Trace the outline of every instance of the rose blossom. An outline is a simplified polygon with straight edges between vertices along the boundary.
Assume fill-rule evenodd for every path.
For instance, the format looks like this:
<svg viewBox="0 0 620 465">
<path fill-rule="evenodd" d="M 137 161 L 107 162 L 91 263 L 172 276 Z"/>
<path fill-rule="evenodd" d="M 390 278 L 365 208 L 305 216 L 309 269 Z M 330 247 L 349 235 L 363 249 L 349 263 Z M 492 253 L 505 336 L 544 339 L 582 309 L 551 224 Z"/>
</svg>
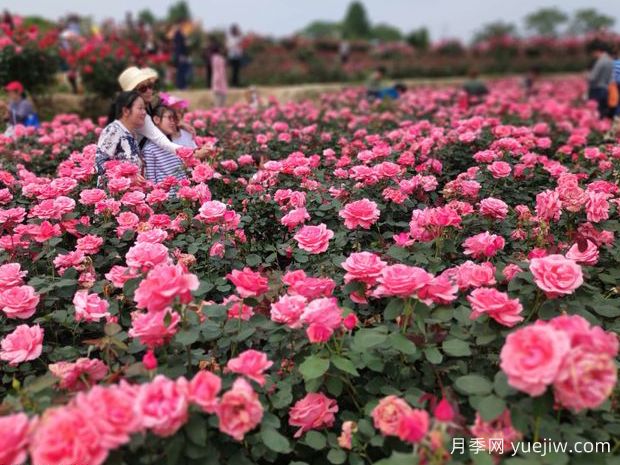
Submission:
<svg viewBox="0 0 620 465">
<path fill-rule="evenodd" d="M 243 375 L 252 380 L 257 382 L 261 386 L 265 385 L 265 378 L 263 372 L 272 366 L 273 362 L 268 360 L 267 356 L 265 353 L 250 349 L 241 353 L 236 357 L 229 360 L 226 366 L 231 372 Z"/>
<path fill-rule="evenodd" d="M 536 285 L 550 298 L 571 294 L 579 287 L 583 284 L 583 277 L 581 267 L 574 261 L 557 254 L 544 257 L 531 259 L 530 270 L 533 274 Z"/>
<path fill-rule="evenodd" d="M 510 299 L 506 293 L 500 292 L 493 288 L 476 288 L 467 298 L 472 308 L 472 312 L 469 319 L 477 319 L 483 314 L 488 314 L 488 316 L 504 326 L 511 327 L 524 320 L 521 314 L 523 308 L 518 299 Z"/>
<path fill-rule="evenodd" d="M 480 203 L 480 213 L 484 216 L 496 219 L 505 219 L 507 215 L 508 211 L 508 205 L 500 199 L 489 197 L 490 198 L 483 199 Z"/>
<path fill-rule="evenodd" d="M 483 446 L 484 450 L 491 451 L 491 440 L 503 442 L 502 450 L 505 452 L 513 450 L 513 444 L 517 443 L 522 438 L 522 434 L 512 426 L 510 414 L 510 410 L 506 409 L 503 414 L 494 420 L 488 422 L 484 421 L 478 412 L 476 412 L 475 424 L 471 427 L 471 432 L 474 437 L 483 439 Z"/>
<path fill-rule="evenodd" d="M 599 250 L 595 243 L 588 239 L 586 239 L 586 244 L 585 250 L 582 251 L 579 242 L 572 245 L 565 255 L 569 259 L 573 260 L 580 264 L 593 266 L 598 262 L 599 254 Z"/>
<path fill-rule="evenodd" d="M 341 265 L 347 272 L 344 277 L 345 285 L 352 281 L 358 281 L 363 282 L 369 285 L 374 285 L 387 263 L 380 259 L 376 254 L 369 252 L 360 252 L 356 253 L 352 253 Z"/>
<path fill-rule="evenodd" d="M 504 178 L 509 176 L 511 172 L 511 166 L 507 162 L 499 161 L 495 161 L 490 164 L 487 168 L 494 178 L 497 179 Z"/>
<path fill-rule="evenodd" d="M 307 301 L 305 297 L 297 295 L 284 295 L 279 298 L 277 302 L 272 303 L 270 312 L 271 320 L 275 322 L 284 324 L 293 329 L 300 328 L 302 325 L 300 318 L 305 308 Z"/>
<path fill-rule="evenodd" d="M 8 361 L 11 366 L 15 366 L 23 362 L 37 359 L 41 355 L 44 330 L 38 324 L 30 327 L 24 324 L 16 327 L 14 331 L 7 335 L 1 340 L 0 360 Z"/>
<path fill-rule="evenodd" d="M 0 293 L 0 309 L 5 313 L 7 318 L 13 318 L 26 319 L 34 315 L 35 311 L 40 299 L 39 295 L 35 291 L 33 287 L 26 285 L 21 286 L 17 286 L 6 289 Z"/>
<path fill-rule="evenodd" d="M 338 438 L 338 443 L 341 448 L 349 450 L 352 448 L 352 436 L 357 430 L 357 424 L 352 421 L 345 421 L 342 425 L 341 435 Z"/>
<path fill-rule="evenodd" d="M 26 450 L 28 443 L 28 437 L 30 425 L 28 417 L 23 413 L 16 413 L 16 414 L 0 416 L 0 464 L 7 465 L 21 465 L 26 462 L 27 456 Z"/>
<path fill-rule="evenodd" d="M 390 436 L 398 436 L 401 419 L 412 411 L 412 409 L 407 402 L 393 395 L 389 395 L 379 401 L 378 405 L 372 410 L 372 415 L 375 428 L 379 429 L 383 435 Z"/>
<path fill-rule="evenodd" d="M 165 264 L 154 267 L 148 274 L 146 278 L 141 281 L 135 292 L 134 297 L 137 308 L 146 308 L 150 312 L 159 312 L 171 305 L 174 300 L 177 296 L 183 305 L 191 302 L 192 298 L 191 291 L 197 290 L 199 286 L 199 282 L 197 276 L 191 273 L 187 273 L 182 265 L 172 265 Z"/>
<path fill-rule="evenodd" d="M 407 442 L 416 443 L 420 442 L 427 434 L 429 427 L 430 419 L 429 415 L 425 410 L 417 409 L 412 409 L 411 411 L 404 414 L 399 421 L 397 434 L 400 439 Z"/>
<path fill-rule="evenodd" d="M 73 303 L 75 307 L 75 317 L 76 321 L 97 322 L 102 318 L 106 318 L 110 316 L 108 309 L 109 305 L 107 301 L 102 299 L 96 294 L 89 294 L 87 290 L 80 290 L 75 293 L 73 300 Z"/>
<path fill-rule="evenodd" d="M 22 271 L 20 263 L 9 263 L 0 266 L 0 291 L 4 290 L 11 287 L 20 286 L 23 284 L 23 278 L 27 275 L 28 271 Z"/>
<path fill-rule="evenodd" d="M 375 296 L 395 296 L 405 298 L 411 297 L 419 290 L 430 283 L 433 277 L 430 273 L 419 267 L 414 267 L 402 264 L 397 264 L 384 267 L 381 271 L 381 275 L 378 279 L 379 285 L 375 291 Z"/>
<path fill-rule="evenodd" d="M 215 413 L 217 409 L 218 401 L 217 395 L 221 388 L 221 379 L 217 375 L 205 370 L 201 370 L 193 377 L 189 384 L 188 389 L 189 401 L 194 404 L 198 405 L 205 413 Z"/>
<path fill-rule="evenodd" d="M 141 385 L 135 402 L 135 408 L 142 419 L 142 425 L 158 436 L 163 437 L 173 436 L 188 419 L 188 384 L 186 378 L 179 378 L 174 381 L 169 379 L 162 375 L 157 375 L 151 382 Z"/>
<path fill-rule="evenodd" d="M 260 296 L 269 290 L 268 280 L 258 272 L 254 272 L 248 267 L 244 267 L 243 270 L 234 270 L 230 273 L 226 275 L 226 278 L 236 286 L 237 293 L 243 298 Z"/>
<path fill-rule="evenodd" d="M 85 358 L 78 358 L 74 363 L 63 361 L 53 364 L 48 365 L 48 368 L 52 374 L 60 379 L 59 386 L 62 389 L 75 390 L 82 390 L 99 381 L 107 375 L 108 368 L 102 360 Z"/>
<path fill-rule="evenodd" d="M 560 369 L 563 359 L 570 349 L 570 343 L 568 338 L 563 332 L 555 330 L 550 325 L 531 325 L 513 332 L 508 335 L 500 354 L 501 368 L 506 374 L 510 385 L 533 396 L 539 396 L 545 391 L 546 387 L 554 381 Z"/>
<path fill-rule="evenodd" d="M 321 393 L 309 393 L 304 398 L 299 400 L 295 404 L 289 411 L 289 425 L 299 427 L 299 428 L 293 437 L 298 438 L 308 431 L 332 426 L 334 422 L 335 418 L 334 414 L 338 412 L 338 406 L 335 400 L 328 397 Z"/>
<path fill-rule="evenodd" d="M 476 259 L 492 257 L 500 250 L 504 249 L 505 242 L 504 238 L 490 233 L 487 231 L 465 239 L 463 245 L 465 249 L 464 254 L 469 255 Z"/>
<path fill-rule="evenodd" d="M 349 229 L 353 229 L 360 227 L 364 229 L 369 229 L 378 220 L 380 213 L 376 203 L 367 199 L 364 199 L 347 204 L 339 213 L 339 216 L 345 219 L 345 227 Z"/>
<path fill-rule="evenodd" d="M 198 218 L 206 223 L 218 223 L 224 221 L 224 216 L 226 212 L 226 205 L 220 201 L 214 200 L 203 203 L 199 210 Z"/>
<path fill-rule="evenodd" d="M 300 248 L 312 254 L 324 253 L 329 247 L 329 240 L 334 237 L 334 232 L 328 229 L 324 223 L 317 226 L 305 226 L 295 234 L 294 238 L 297 242 Z"/>
<path fill-rule="evenodd" d="M 245 434 L 255 428 L 261 422 L 263 415 L 263 408 L 258 398 L 258 394 L 254 391 L 249 383 L 244 378 L 237 378 L 233 384 L 232 388 L 222 396 L 216 412 L 219 419 L 219 430 L 229 435 L 238 441 L 243 440 Z"/>
<path fill-rule="evenodd" d="M 181 318 L 177 312 L 173 312 L 169 307 L 163 311 L 143 312 L 135 311 L 131 313 L 132 326 L 128 333 L 130 337 L 139 339 L 140 343 L 150 348 L 158 347 L 164 344 L 176 334 L 178 325 Z M 169 318 L 169 324 L 166 324 L 166 318 Z"/>
</svg>

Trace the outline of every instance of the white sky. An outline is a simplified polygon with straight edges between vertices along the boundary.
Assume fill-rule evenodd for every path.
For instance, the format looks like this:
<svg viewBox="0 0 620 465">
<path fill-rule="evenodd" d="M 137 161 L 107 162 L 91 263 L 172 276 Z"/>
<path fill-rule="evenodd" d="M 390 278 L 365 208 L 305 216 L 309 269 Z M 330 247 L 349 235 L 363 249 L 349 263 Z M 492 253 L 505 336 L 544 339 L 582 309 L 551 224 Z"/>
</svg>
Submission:
<svg viewBox="0 0 620 465">
<path fill-rule="evenodd" d="M 467 41 L 482 24 L 497 20 L 512 22 L 522 28 L 522 19 L 528 13 L 541 7 L 558 6 L 567 13 L 571 13 L 577 9 L 591 7 L 616 18 L 616 30 L 620 29 L 620 0 L 520 0 L 516 1 L 484 0 L 363 0 L 370 20 L 373 24 L 383 22 L 391 24 L 406 32 L 422 26 L 428 27 L 432 40 L 454 36 Z M 301 29 L 310 22 L 317 19 L 335 21 L 342 20 L 350 0 L 187 0 L 194 17 L 202 22 L 206 29 L 225 27 L 236 21 L 244 31 L 252 31 L 275 36 L 284 36 Z M 1 0 L 0 7 L 21 14 L 35 14 L 54 19 L 70 12 L 93 16 L 97 21 L 107 17 L 122 19 L 128 9 L 135 13 L 147 7 L 158 16 L 165 16 L 172 0 L 105 0 L 101 1 L 79 0 Z"/>
</svg>

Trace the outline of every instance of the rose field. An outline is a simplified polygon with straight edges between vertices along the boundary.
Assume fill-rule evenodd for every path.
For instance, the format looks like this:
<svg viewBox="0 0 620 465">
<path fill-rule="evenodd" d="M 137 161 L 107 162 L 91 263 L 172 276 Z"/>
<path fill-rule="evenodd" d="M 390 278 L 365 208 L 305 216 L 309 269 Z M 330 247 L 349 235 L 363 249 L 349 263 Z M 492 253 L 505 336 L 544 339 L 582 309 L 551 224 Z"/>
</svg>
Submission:
<svg viewBox="0 0 620 465">
<path fill-rule="evenodd" d="M 455 88 L 415 88 L 396 101 L 367 103 L 363 88 L 323 95 L 320 100 L 281 104 L 274 100 L 258 110 L 247 105 L 189 112 L 185 119 L 196 128 L 198 143 L 211 147 L 205 161 L 182 152 L 189 180 L 145 185 L 136 181 L 135 165 L 108 161 L 108 189 L 96 188 L 95 145 L 104 123 L 61 114 L 38 129 L 18 127 L 15 140 L 0 136 L 0 465 L 198 464 L 393 465 L 465 463 L 484 464 L 613 464 L 620 454 L 620 392 L 617 381 L 620 317 L 620 144 L 610 121 L 599 120 L 595 103 L 581 100 L 586 86 L 580 79 L 544 80 L 529 98 L 516 80 L 495 81 L 485 103 L 466 105 Z M 517 444 L 540 441 L 567 442 L 567 452 L 529 453 Z M 580 455 L 572 445 L 589 442 L 600 446 L 594 453 Z"/>
</svg>

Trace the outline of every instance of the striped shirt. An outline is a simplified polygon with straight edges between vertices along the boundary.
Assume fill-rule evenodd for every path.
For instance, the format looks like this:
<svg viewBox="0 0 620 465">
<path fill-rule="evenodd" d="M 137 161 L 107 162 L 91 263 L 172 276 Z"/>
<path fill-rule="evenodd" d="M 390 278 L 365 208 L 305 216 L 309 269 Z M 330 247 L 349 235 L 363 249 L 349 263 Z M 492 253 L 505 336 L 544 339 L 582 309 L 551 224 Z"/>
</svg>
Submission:
<svg viewBox="0 0 620 465">
<path fill-rule="evenodd" d="M 145 165 L 145 170 L 146 178 L 155 183 L 159 183 L 171 175 L 179 180 L 187 179 L 182 160 L 174 153 L 164 150 L 149 140 L 144 147 L 143 154 Z"/>
<path fill-rule="evenodd" d="M 620 59 L 616 59 L 615 61 L 614 59 L 614 79 L 616 83 L 620 83 Z"/>
</svg>

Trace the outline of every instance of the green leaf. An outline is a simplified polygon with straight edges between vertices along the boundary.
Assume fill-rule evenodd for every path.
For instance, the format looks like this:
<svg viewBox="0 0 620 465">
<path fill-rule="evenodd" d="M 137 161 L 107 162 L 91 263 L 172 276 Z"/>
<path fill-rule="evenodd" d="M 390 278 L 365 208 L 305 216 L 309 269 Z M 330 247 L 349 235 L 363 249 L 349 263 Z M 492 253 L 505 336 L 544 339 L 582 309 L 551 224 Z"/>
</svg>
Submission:
<svg viewBox="0 0 620 465">
<path fill-rule="evenodd" d="M 175 465 L 179 463 L 179 459 L 183 450 L 185 446 L 185 442 L 182 435 L 177 435 L 168 442 L 165 451 L 166 461 L 168 465 Z"/>
<path fill-rule="evenodd" d="M 129 299 L 133 299 L 135 291 L 137 288 L 142 279 L 140 278 L 134 278 L 127 281 L 126 281 L 123 287 L 123 294 Z"/>
<path fill-rule="evenodd" d="M 178 332 L 175 336 L 175 340 L 179 343 L 185 346 L 189 346 L 195 342 L 199 339 L 200 331 L 200 327 L 194 327 L 182 330 Z"/>
<path fill-rule="evenodd" d="M 389 304 L 386 307 L 384 311 L 384 318 L 389 321 L 394 320 L 403 313 L 404 307 L 402 299 L 397 299 L 395 298 L 390 300 Z"/>
<path fill-rule="evenodd" d="M 416 353 L 417 349 L 414 343 L 401 334 L 399 333 L 394 333 L 389 336 L 389 341 L 391 346 L 396 350 L 404 354 L 408 355 L 412 355 Z"/>
<path fill-rule="evenodd" d="M 205 295 L 211 290 L 214 288 L 214 284 L 209 281 L 203 280 L 201 280 L 198 288 L 195 292 L 194 290 L 194 295 L 198 297 L 201 297 Z"/>
<path fill-rule="evenodd" d="M 271 399 L 272 404 L 274 408 L 279 409 L 285 408 L 291 404 L 293 399 L 291 385 L 287 383 L 280 383 L 279 389 L 276 393 Z"/>
<path fill-rule="evenodd" d="M 305 358 L 303 363 L 299 367 L 299 372 L 301 373 L 305 380 L 310 380 L 321 377 L 324 373 L 328 370 L 330 363 L 329 359 L 324 359 L 314 355 Z"/>
<path fill-rule="evenodd" d="M 442 345 L 442 348 L 445 353 L 451 356 L 471 356 L 471 351 L 468 343 L 459 339 L 452 338 L 444 341 Z"/>
<path fill-rule="evenodd" d="M 320 433 L 312 430 L 307 432 L 305 436 L 304 441 L 308 446 L 316 450 L 323 450 L 326 446 L 326 440 L 325 436 Z"/>
<path fill-rule="evenodd" d="M 479 402 L 478 406 L 478 410 L 482 417 L 483 421 L 491 421 L 495 419 L 501 415 L 506 408 L 505 402 L 501 399 L 494 395 L 490 395 L 485 397 Z"/>
<path fill-rule="evenodd" d="M 262 260 L 260 256 L 256 254 L 250 254 L 246 256 L 246 264 L 250 267 L 254 267 L 258 266 L 261 262 Z"/>
<path fill-rule="evenodd" d="M 485 395 L 490 393 L 492 389 L 492 385 L 488 380 L 483 377 L 479 375 L 474 374 L 472 375 L 467 375 L 457 378 L 454 384 L 457 390 L 465 394 L 472 395 Z"/>
<path fill-rule="evenodd" d="M 353 343 L 355 350 L 359 352 L 364 352 L 367 348 L 373 347 L 382 343 L 387 339 L 387 330 L 384 326 L 380 326 L 372 329 L 361 329 L 356 332 Z"/>
<path fill-rule="evenodd" d="M 104 327 L 104 333 L 108 336 L 113 336 L 119 333 L 122 329 L 122 328 L 119 324 L 115 323 L 107 323 Z"/>
<path fill-rule="evenodd" d="M 347 455 L 343 450 L 339 449 L 331 449 L 327 456 L 327 460 L 331 463 L 337 465 L 343 464 L 346 461 Z"/>
<path fill-rule="evenodd" d="M 199 446 L 206 446 L 207 430 L 207 419 L 197 415 L 193 415 L 185 426 L 184 429 L 190 441 Z"/>
<path fill-rule="evenodd" d="M 391 456 L 388 458 L 375 462 L 375 465 L 415 465 L 419 463 L 418 457 L 413 455 L 412 453 L 407 453 L 393 452 Z"/>
<path fill-rule="evenodd" d="M 427 360 L 432 364 L 436 365 L 440 364 L 443 360 L 443 356 L 439 350 L 435 347 L 429 347 L 431 348 L 424 349 L 424 353 Z"/>
<path fill-rule="evenodd" d="M 288 453 L 291 449 L 289 441 L 286 437 L 279 433 L 276 429 L 269 427 L 263 427 L 260 432 L 261 438 L 265 446 L 271 450 L 280 453 Z"/>
<path fill-rule="evenodd" d="M 335 355 L 330 358 L 331 362 L 340 370 L 354 376 L 359 376 L 358 372 L 350 359 Z"/>
</svg>

